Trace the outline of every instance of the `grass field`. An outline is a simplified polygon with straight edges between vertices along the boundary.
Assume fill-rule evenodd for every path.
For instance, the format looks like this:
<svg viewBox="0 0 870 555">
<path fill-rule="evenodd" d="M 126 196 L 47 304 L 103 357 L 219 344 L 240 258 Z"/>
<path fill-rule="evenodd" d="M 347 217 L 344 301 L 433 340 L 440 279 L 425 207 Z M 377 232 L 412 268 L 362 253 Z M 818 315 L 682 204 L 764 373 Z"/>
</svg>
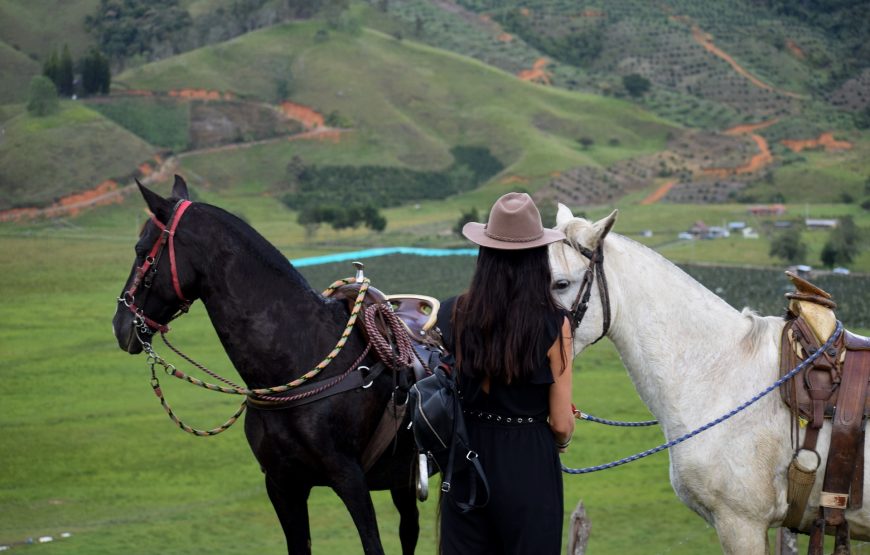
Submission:
<svg viewBox="0 0 870 555">
<path fill-rule="evenodd" d="M 70 538 L 27 548 L 27 552 L 107 554 L 283 552 L 283 538 L 240 428 L 215 438 L 194 438 L 174 428 L 150 391 L 146 361 L 120 352 L 108 328 L 119 290 L 129 270 L 137 227 L 144 217 L 137 198 L 123 205 L 91 211 L 64 226 L 0 227 L 0 299 L 4 426 L 0 446 L 0 544 L 13 544 L 31 537 L 72 533 Z M 584 501 L 593 525 L 590 552 L 599 554 L 654 553 L 684 554 L 717 553 L 718 547 L 714 531 L 678 501 L 667 482 L 667 455 L 662 454 L 599 474 L 565 477 L 566 519 L 579 499 Z M 633 420 L 649 417 L 609 342 L 602 342 L 575 361 L 575 401 L 587 411 L 606 418 Z M 443 260 L 387 258 L 368 261 L 368 274 L 381 289 L 446 296 L 461 291 L 470 276 L 473 258 Z M 563 460 L 570 466 L 587 466 L 614 460 L 661 443 L 658 428 L 621 430 L 580 423 L 571 451 Z M 356 553 L 360 546 L 350 519 L 337 497 L 328 489 L 317 489 L 309 500 L 315 553 Z M 254 195 L 229 197 L 221 205 L 242 208 L 249 219 L 291 258 L 320 253 L 330 249 L 296 241 L 274 200 Z M 235 401 L 163 378 L 166 395 L 181 417 L 200 428 L 221 423 L 235 408 Z M 181 348 L 212 368 L 230 368 L 200 304 L 176 324 L 171 337 Z M 397 516 L 385 491 L 373 495 L 387 552 L 398 553 Z M 308 268 L 303 271 L 316 289 L 351 273 L 349 264 Z M 420 553 L 434 553 L 435 502 L 422 503 Z"/>
<path fill-rule="evenodd" d="M 142 357 L 134 358 L 119 351 L 108 328 L 118 291 L 130 267 L 131 237 L 66 239 L 59 232 L 50 238 L 0 238 L 3 272 L 0 280 L 3 320 L 0 336 L 4 357 L 0 378 L 4 385 L 4 432 L 0 438 L 0 545 L 33 537 L 71 532 L 72 538 L 28 549 L 34 553 L 233 553 L 253 550 L 263 553 L 281 553 L 284 541 L 261 484 L 260 473 L 238 428 L 216 438 L 202 439 L 186 435 L 172 426 L 149 391 L 147 368 Z M 665 456 L 599 477 L 566 479 L 567 511 L 583 497 L 596 529 L 597 553 L 628 553 L 641 534 L 651 546 L 653 532 L 662 551 L 681 544 L 680 553 L 697 553 L 699 546 L 711 546 L 711 531 L 679 505 L 667 485 Z M 588 410 L 620 418 L 643 417 L 647 415 L 609 347 L 595 350 L 578 363 L 577 400 L 588 400 Z M 327 489 L 313 493 L 310 505 L 315 548 L 318 553 L 354 553 L 359 543 L 339 499 Z M 624 455 L 661 440 L 657 430 L 600 435 L 600 431 L 581 427 L 568 465 L 592 464 Z M 203 427 L 233 411 L 234 402 L 172 383 L 163 383 L 169 399 L 183 418 Z M 229 367 L 200 306 L 175 326 L 174 340 L 205 363 L 220 368 Z M 608 537 L 643 506 L 652 502 L 661 510 L 675 511 L 674 524 L 662 530 L 638 530 L 614 544 Z M 397 518 L 386 493 L 375 496 L 387 552 L 397 552 Z M 423 503 L 421 553 L 434 552 L 434 502 Z"/>
</svg>

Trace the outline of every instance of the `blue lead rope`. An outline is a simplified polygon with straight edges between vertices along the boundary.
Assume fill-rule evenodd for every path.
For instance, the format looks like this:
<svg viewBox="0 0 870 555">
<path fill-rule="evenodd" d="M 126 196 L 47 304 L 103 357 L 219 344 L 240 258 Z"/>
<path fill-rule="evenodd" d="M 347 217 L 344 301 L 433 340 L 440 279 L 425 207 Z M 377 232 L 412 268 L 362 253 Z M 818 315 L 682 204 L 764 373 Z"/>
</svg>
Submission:
<svg viewBox="0 0 870 555">
<path fill-rule="evenodd" d="M 578 410 L 576 413 L 577 418 L 591 422 L 612 426 L 621 427 L 643 427 L 658 425 L 658 420 L 636 421 L 619 421 L 604 419 L 588 414 Z"/>
<path fill-rule="evenodd" d="M 834 332 L 824 345 L 809 356 L 797 366 L 770 386 L 736 408 L 714 420 L 698 428 L 679 437 L 653 448 L 615 461 L 596 466 L 581 468 L 570 468 L 562 464 L 562 472 L 569 474 L 584 474 L 617 467 L 651 455 L 677 445 L 694 436 L 732 417 L 747 408 L 806 368 L 831 346 L 841 335 L 843 328 L 841 322 L 837 321 L 836 328 Z"/>
</svg>

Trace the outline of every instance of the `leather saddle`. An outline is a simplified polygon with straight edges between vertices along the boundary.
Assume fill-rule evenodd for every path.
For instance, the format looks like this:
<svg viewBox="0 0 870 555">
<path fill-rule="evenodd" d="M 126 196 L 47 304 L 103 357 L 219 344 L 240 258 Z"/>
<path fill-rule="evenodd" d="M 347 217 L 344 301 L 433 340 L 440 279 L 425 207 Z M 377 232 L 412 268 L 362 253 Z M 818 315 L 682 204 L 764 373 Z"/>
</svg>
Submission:
<svg viewBox="0 0 870 555">
<path fill-rule="evenodd" d="M 840 395 L 840 387 L 847 357 L 862 358 L 870 355 L 870 338 L 854 334 L 845 329 L 840 338 L 808 368 L 798 374 L 792 381 L 796 388 L 787 383 L 780 388 L 783 399 L 792 409 L 796 410 L 805 422 L 818 421 L 832 417 Z M 789 301 L 787 320 L 781 341 L 780 376 L 785 375 L 811 353 L 815 352 L 835 332 L 836 318 L 833 309 L 837 307 L 829 294 L 791 272 L 786 272 L 797 291 L 785 294 Z M 870 418 L 870 398 L 864 398 L 863 415 Z M 870 357 L 865 363 L 870 363 Z"/>
<path fill-rule="evenodd" d="M 438 363 L 443 347 L 440 332 L 436 326 L 437 314 L 441 303 L 433 297 L 415 294 L 406 294 L 386 295 L 376 288 L 370 285 L 363 302 L 363 309 L 373 305 L 386 303 L 401 320 L 418 355 L 413 366 L 415 380 L 419 380 L 431 373 Z M 352 310 L 360 289 L 360 283 L 350 283 L 337 287 L 330 297 L 346 301 L 348 311 Z M 375 318 L 375 324 L 378 329 L 374 332 L 389 338 L 391 334 L 382 320 Z M 367 341 L 373 332 L 367 329 L 363 318 L 357 318 L 357 324 Z"/>
<path fill-rule="evenodd" d="M 807 478 L 793 481 L 793 472 L 799 451 L 815 452 L 819 433 L 826 419 L 832 419 L 832 429 L 821 493 L 818 502 L 820 511 L 811 524 L 808 554 L 822 555 L 826 526 L 834 529 L 836 553 L 848 553 L 849 526 L 844 513 L 846 509 L 859 509 L 863 504 L 864 424 L 870 413 L 870 400 L 867 393 L 870 380 L 870 339 L 845 331 L 810 365 L 780 387 L 782 398 L 793 412 L 792 439 L 796 455 L 789 469 L 789 510 L 783 525 L 796 529 L 800 525 L 807 502 L 809 490 L 815 480 L 816 470 L 800 469 Z M 834 333 L 837 323 L 834 311 L 836 304 L 828 293 L 796 275 L 786 271 L 796 290 L 786 294 L 789 304 L 781 340 L 780 377 L 788 373 L 811 354 L 818 352 Z M 803 444 L 797 447 L 798 426 L 806 427 Z"/>
</svg>

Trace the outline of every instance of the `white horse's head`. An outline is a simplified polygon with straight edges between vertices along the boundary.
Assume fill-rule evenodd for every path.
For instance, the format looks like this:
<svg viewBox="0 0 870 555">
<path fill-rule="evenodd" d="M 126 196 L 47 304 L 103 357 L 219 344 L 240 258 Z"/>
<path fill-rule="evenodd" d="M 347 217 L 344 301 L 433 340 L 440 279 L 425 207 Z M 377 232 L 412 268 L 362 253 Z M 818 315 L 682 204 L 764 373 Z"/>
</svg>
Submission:
<svg viewBox="0 0 870 555">
<path fill-rule="evenodd" d="M 615 222 L 618 211 L 614 210 L 609 216 L 595 222 L 574 216 L 568 207 L 559 203 L 556 228 L 566 233 L 566 241 L 551 244 L 549 253 L 553 280 L 552 291 L 557 301 L 566 308 L 575 312 L 575 319 L 582 313 L 582 319 L 575 330 L 574 353 L 579 354 L 582 350 L 602 336 L 608 323 L 606 319 L 612 317 L 604 308 L 599 287 L 601 276 L 591 273 L 590 264 L 590 254 L 598 252 L 597 257 L 603 254 L 604 240 Z M 590 289 L 585 311 L 583 300 L 586 288 Z M 594 281 L 583 288 L 584 276 Z"/>
</svg>

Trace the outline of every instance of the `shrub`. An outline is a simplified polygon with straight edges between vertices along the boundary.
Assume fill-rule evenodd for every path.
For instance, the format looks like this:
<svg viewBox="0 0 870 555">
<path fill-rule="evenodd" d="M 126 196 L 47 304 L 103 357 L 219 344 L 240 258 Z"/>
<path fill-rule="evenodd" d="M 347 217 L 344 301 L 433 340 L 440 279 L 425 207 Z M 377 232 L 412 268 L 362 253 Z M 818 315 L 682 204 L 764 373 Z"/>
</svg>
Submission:
<svg viewBox="0 0 870 555">
<path fill-rule="evenodd" d="M 638 74 L 630 74 L 623 77 L 622 80 L 623 86 L 630 95 L 635 98 L 643 96 L 650 88 L 651 82 L 644 77 Z"/>
<path fill-rule="evenodd" d="M 39 117 L 46 116 L 56 112 L 59 108 L 58 95 L 57 89 L 51 79 L 45 76 L 41 75 L 33 78 L 30 83 L 29 100 L 27 105 L 27 109 L 30 114 Z"/>
</svg>

